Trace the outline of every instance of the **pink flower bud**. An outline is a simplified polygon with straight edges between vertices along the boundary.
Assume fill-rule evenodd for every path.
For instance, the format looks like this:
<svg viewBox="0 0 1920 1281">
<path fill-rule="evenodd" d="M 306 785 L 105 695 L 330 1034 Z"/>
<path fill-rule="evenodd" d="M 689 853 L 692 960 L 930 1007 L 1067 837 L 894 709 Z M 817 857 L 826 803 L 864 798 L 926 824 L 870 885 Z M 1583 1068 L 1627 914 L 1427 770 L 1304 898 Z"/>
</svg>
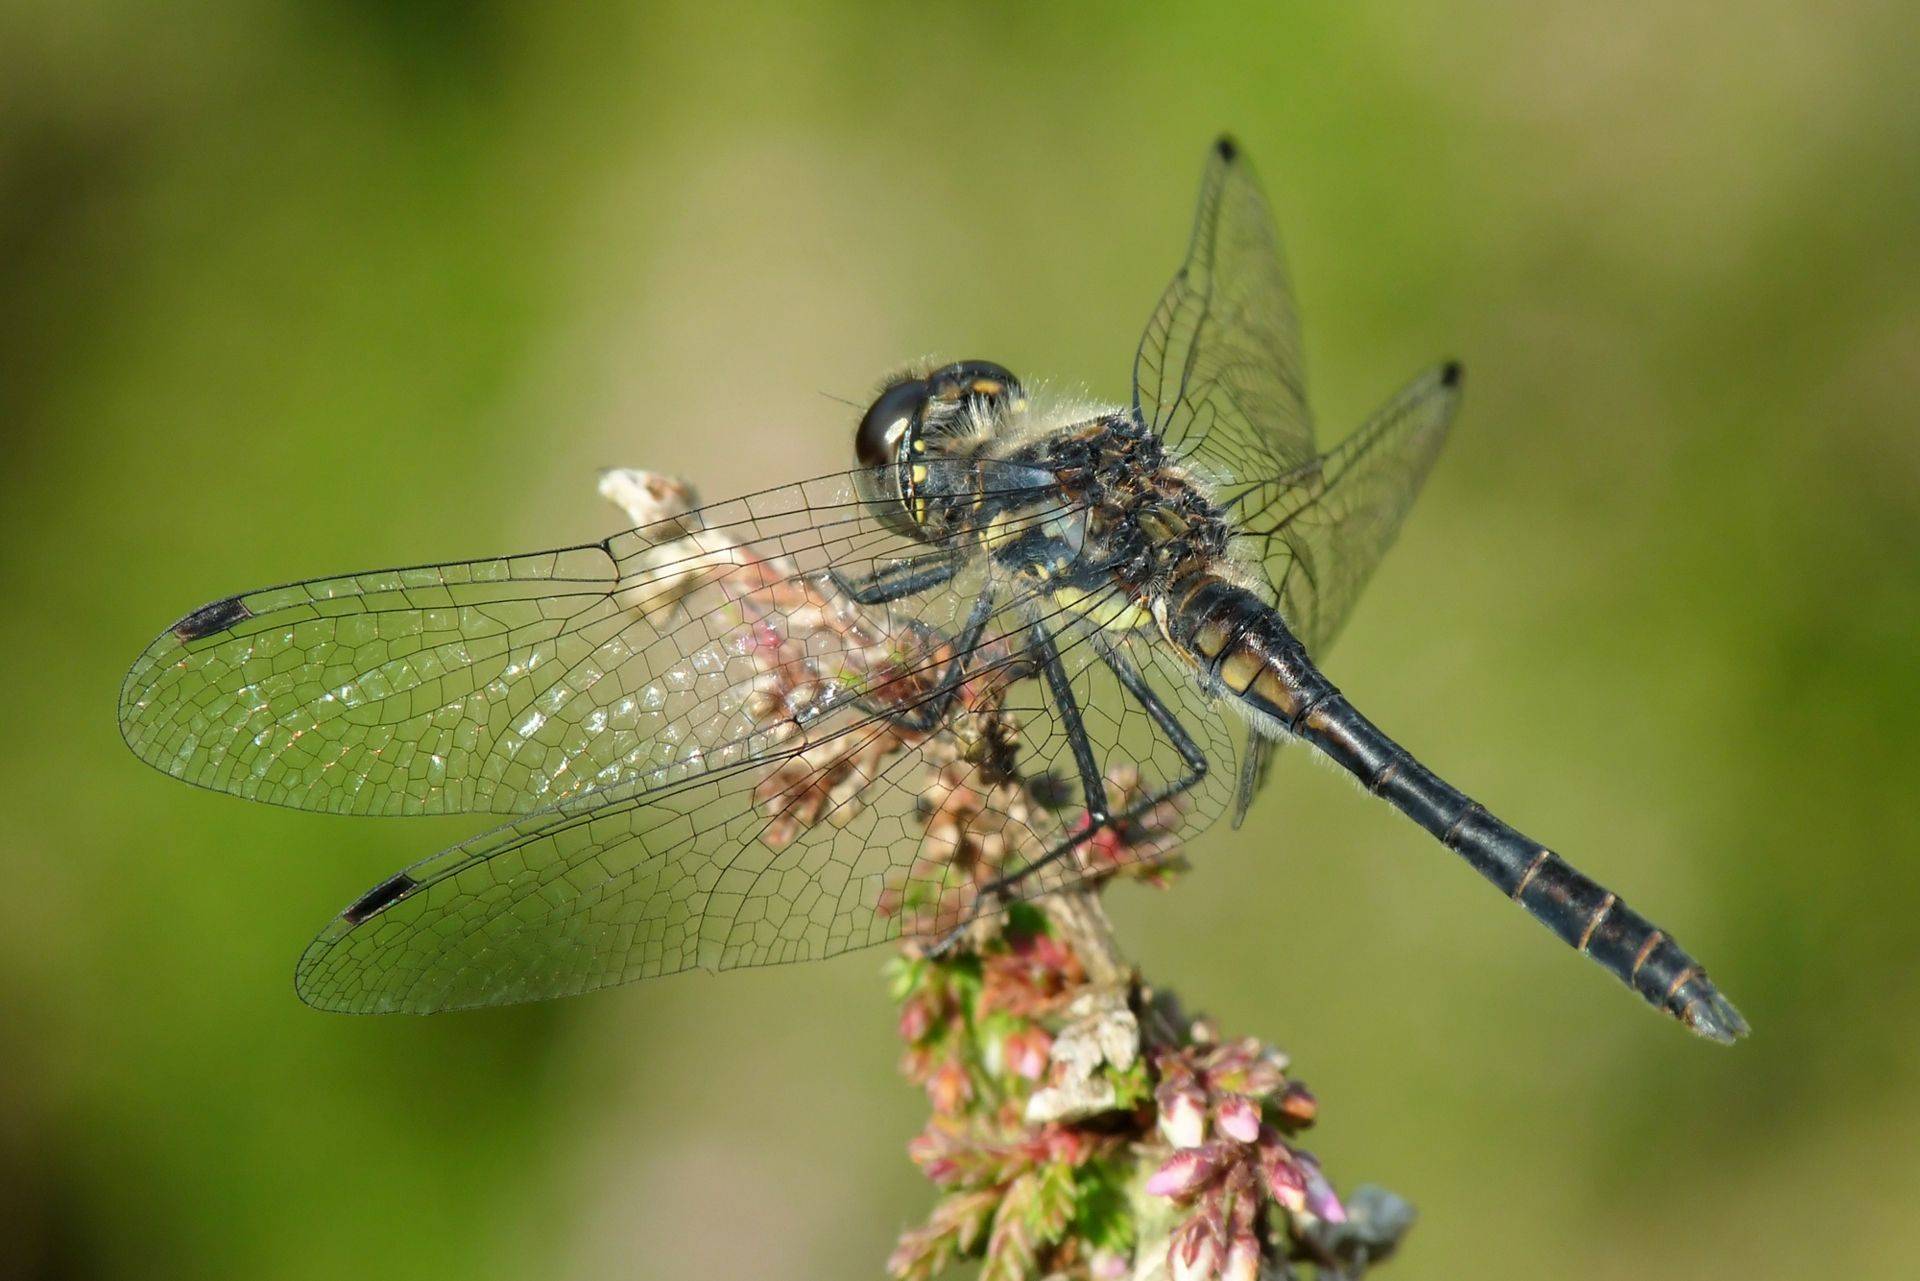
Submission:
<svg viewBox="0 0 1920 1281">
<path fill-rule="evenodd" d="M 1302 1171 L 1282 1145 L 1264 1145 L 1261 1154 L 1262 1173 L 1269 1192 L 1275 1202 L 1291 1213 L 1298 1213 L 1306 1209 L 1306 1180 Z"/>
<path fill-rule="evenodd" d="M 1282 1074 L 1263 1058 L 1253 1062 L 1237 1075 L 1237 1090 L 1252 1097 L 1264 1099 L 1278 1091 L 1286 1082 Z"/>
<path fill-rule="evenodd" d="M 1261 1126 L 1260 1111 L 1247 1097 L 1235 1094 L 1226 1096 L 1216 1108 L 1215 1119 L 1220 1130 L 1229 1137 L 1241 1143 L 1252 1143 L 1258 1138 Z"/>
<path fill-rule="evenodd" d="M 972 1098 L 972 1084 L 965 1069 L 956 1063 L 949 1061 L 936 1070 L 926 1082 L 926 1090 L 936 1114 L 951 1115 L 959 1113 Z"/>
<path fill-rule="evenodd" d="M 1171 1157 L 1150 1177 L 1145 1186 L 1148 1194 L 1179 1198 L 1186 1197 L 1207 1183 L 1217 1171 L 1217 1163 L 1210 1151 L 1197 1147 L 1189 1147 L 1178 1151 Z"/>
<path fill-rule="evenodd" d="M 1221 1281 L 1258 1281 L 1261 1261 L 1261 1253 L 1257 1240 L 1251 1235 L 1242 1234 L 1235 1237 L 1229 1247 L 1221 1274 Z"/>
<path fill-rule="evenodd" d="M 1166 1091 L 1166 1096 L 1161 1101 L 1159 1128 L 1170 1144 L 1177 1148 L 1188 1149 L 1197 1147 L 1206 1141 L 1206 1119 L 1202 1096 L 1197 1089 L 1186 1087 Z"/>
<path fill-rule="evenodd" d="M 1262 1201 L 1257 1176 L 1252 1164 L 1243 1159 L 1235 1159 L 1228 1171 L 1224 1183 L 1224 1201 L 1227 1213 L 1226 1225 L 1234 1234 L 1251 1236 L 1255 1232 Z"/>
<path fill-rule="evenodd" d="M 1192 1066 L 1176 1054 L 1162 1050 L 1156 1050 L 1151 1053 L 1153 1064 L 1160 1077 L 1160 1083 L 1156 1088 L 1156 1097 L 1171 1097 L 1172 1092 L 1184 1088 L 1196 1088 Z"/>
<path fill-rule="evenodd" d="M 1317 1099 L 1305 1086 L 1292 1082 L 1287 1087 L 1279 1102 L 1279 1112 L 1293 1125 L 1303 1126 L 1310 1124 L 1317 1114 Z"/>
<path fill-rule="evenodd" d="M 1216 1275 L 1220 1258 L 1220 1249 L 1217 1236 L 1202 1216 L 1197 1216 L 1176 1232 L 1169 1250 L 1171 1281 L 1210 1281 Z"/>
<path fill-rule="evenodd" d="M 1306 1207 L 1308 1212 L 1327 1223 L 1344 1223 L 1348 1217 L 1343 1205 L 1314 1158 L 1303 1153 L 1298 1158 L 1305 1175 L 1305 1187 Z"/>
<path fill-rule="evenodd" d="M 943 1184 L 952 1179 L 959 1170 L 958 1162 L 948 1155 L 949 1149 L 946 1142 L 939 1136 L 923 1132 L 908 1143 L 908 1155 L 931 1181 Z"/>
<path fill-rule="evenodd" d="M 1077 1167 L 1091 1155 L 1092 1142 L 1086 1133 L 1074 1126 L 1049 1125 L 1043 1129 L 1040 1144 L 1046 1160 Z"/>
<path fill-rule="evenodd" d="M 931 1029 L 934 1021 L 932 1011 L 926 1001 L 916 998 L 908 1001 L 901 1009 L 899 1021 L 899 1033 L 903 1040 L 911 1044 L 921 1041 Z"/>
<path fill-rule="evenodd" d="M 1038 1081 L 1047 1071 L 1051 1037 L 1040 1027 L 1030 1027 L 1006 1037 L 1004 1052 L 1008 1068 L 1017 1075 L 1031 1081 Z"/>
</svg>

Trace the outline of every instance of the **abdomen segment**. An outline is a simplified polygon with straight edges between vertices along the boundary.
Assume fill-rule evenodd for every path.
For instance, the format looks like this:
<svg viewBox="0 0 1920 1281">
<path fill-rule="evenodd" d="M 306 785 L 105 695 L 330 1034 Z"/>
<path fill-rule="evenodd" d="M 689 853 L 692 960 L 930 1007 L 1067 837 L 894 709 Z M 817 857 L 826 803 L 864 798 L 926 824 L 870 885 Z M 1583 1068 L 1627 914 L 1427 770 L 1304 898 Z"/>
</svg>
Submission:
<svg viewBox="0 0 1920 1281">
<path fill-rule="evenodd" d="M 1746 1034 L 1749 1025 L 1676 941 L 1608 890 L 1447 783 L 1357 711 L 1319 670 L 1279 617 L 1257 596 L 1223 580 L 1210 579 L 1187 587 L 1169 613 L 1169 637 L 1186 650 L 1218 690 L 1245 703 L 1261 724 L 1307 741 L 1433 835 L 1568 944 L 1594 959 L 1644 998 L 1703 1036 L 1726 1044 Z"/>
</svg>

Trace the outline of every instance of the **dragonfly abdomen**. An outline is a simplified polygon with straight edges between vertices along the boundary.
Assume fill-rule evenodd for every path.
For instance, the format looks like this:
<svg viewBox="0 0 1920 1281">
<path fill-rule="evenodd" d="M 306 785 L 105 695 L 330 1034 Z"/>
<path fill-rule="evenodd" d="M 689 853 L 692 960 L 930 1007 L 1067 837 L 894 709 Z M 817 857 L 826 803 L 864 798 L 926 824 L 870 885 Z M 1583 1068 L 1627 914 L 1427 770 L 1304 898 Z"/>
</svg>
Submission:
<svg viewBox="0 0 1920 1281">
<path fill-rule="evenodd" d="M 1337 690 L 1313 665 L 1299 641 L 1293 637 L 1269 605 L 1252 592 L 1207 570 L 1178 581 L 1167 594 L 1164 629 L 1168 640 L 1188 655 L 1214 690 L 1232 696 L 1265 721 L 1274 733 L 1291 732 L 1297 720 Z"/>
<path fill-rule="evenodd" d="M 1360 713 L 1319 670 L 1277 613 L 1251 592 L 1213 575 L 1181 585 L 1167 613 L 1166 633 L 1202 670 L 1209 684 L 1243 703 L 1262 727 L 1300 737 L 1355 776 L 1366 788 L 1411 818 L 1573 948 L 1591 957 L 1641 996 L 1705 1037 L 1728 1043 L 1747 1032 L 1745 1020 L 1673 938 L 1544 846 L 1512 827 L 1433 772 Z"/>
<path fill-rule="evenodd" d="M 1587 955 L 1644 998 L 1704 1036 L 1727 1043 L 1748 1031 L 1743 1017 L 1718 991 L 1703 969 L 1669 934 L 1626 905 L 1622 899 L 1446 782 L 1386 735 L 1336 692 L 1309 711 L 1295 733 L 1358 777 L 1371 791 L 1408 815 L 1570 946 Z"/>
</svg>

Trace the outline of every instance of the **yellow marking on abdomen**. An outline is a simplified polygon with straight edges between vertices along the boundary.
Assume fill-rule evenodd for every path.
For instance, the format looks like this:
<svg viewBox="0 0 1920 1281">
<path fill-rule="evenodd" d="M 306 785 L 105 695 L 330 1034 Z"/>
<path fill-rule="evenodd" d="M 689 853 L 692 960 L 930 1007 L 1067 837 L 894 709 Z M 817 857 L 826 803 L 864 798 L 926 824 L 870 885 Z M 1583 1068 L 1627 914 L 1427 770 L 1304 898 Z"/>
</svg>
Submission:
<svg viewBox="0 0 1920 1281">
<path fill-rule="evenodd" d="M 1195 628 L 1192 635 L 1193 649 L 1202 656 L 1209 659 L 1217 658 L 1227 644 L 1228 634 L 1225 628 L 1217 622 L 1208 621 Z"/>
<path fill-rule="evenodd" d="M 1220 678 L 1227 688 L 1236 694 L 1245 692 L 1262 672 L 1265 666 L 1260 656 L 1246 649 L 1238 649 L 1227 656 L 1221 663 L 1219 669 Z"/>
<path fill-rule="evenodd" d="M 1263 665 L 1252 686 L 1253 695 L 1290 716 L 1294 713 L 1295 699 L 1272 669 Z"/>
</svg>

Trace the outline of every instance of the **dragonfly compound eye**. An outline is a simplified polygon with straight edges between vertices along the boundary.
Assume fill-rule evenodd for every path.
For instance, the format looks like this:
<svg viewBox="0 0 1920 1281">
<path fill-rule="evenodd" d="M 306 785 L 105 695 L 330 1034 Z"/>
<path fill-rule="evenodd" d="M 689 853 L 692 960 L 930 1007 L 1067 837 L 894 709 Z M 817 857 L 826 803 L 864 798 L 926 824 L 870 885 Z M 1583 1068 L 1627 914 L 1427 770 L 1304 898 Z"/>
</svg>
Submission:
<svg viewBox="0 0 1920 1281">
<path fill-rule="evenodd" d="M 936 442 L 922 436 L 947 437 L 965 429 L 964 407 L 977 403 L 993 414 L 1024 406 L 1024 393 L 1014 374 L 996 363 L 976 360 L 951 363 L 922 377 L 902 376 L 879 393 L 861 420 L 854 445 L 858 462 L 871 468 L 909 462 L 913 454 L 939 448 Z"/>
<path fill-rule="evenodd" d="M 951 460 L 964 453 L 963 443 L 976 437 L 983 413 L 991 421 L 1010 408 L 1024 407 L 1024 394 L 1016 378 L 1001 365 L 984 361 L 964 361 L 943 366 L 922 377 L 904 375 L 882 389 L 863 416 L 856 433 L 855 454 L 866 471 L 858 482 L 864 498 L 876 504 L 881 519 L 903 532 L 922 538 L 932 536 L 926 525 L 953 475 Z"/>
<path fill-rule="evenodd" d="M 929 396 L 927 381 L 917 378 L 907 378 L 890 385 L 878 395 L 863 417 L 857 430 L 855 448 L 857 460 L 866 467 L 884 467 L 902 461 L 903 449 L 911 435 L 917 434 Z"/>
</svg>

